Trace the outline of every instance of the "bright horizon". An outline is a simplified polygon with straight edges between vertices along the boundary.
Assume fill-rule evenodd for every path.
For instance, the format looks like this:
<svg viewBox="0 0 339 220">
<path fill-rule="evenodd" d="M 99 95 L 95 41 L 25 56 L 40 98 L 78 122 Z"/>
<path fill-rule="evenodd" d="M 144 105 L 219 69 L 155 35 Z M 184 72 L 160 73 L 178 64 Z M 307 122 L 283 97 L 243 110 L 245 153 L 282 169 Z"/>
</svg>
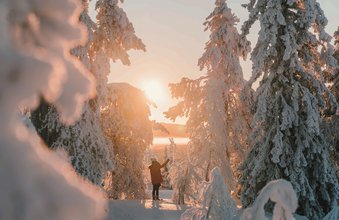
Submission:
<svg viewBox="0 0 339 220">
<path fill-rule="evenodd" d="M 211 13 L 214 8 L 214 0 L 127 0 L 121 6 L 126 12 L 135 29 L 137 36 L 142 39 L 146 47 L 147 52 L 137 51 L 129 51 L 131 63 L 131 66 L 124 66 L 119 62 L 113 63 L 111 67 L 111 74 L 109 77 L 109 82 L 126 82 L 145 91 L 146 95 L 156 103 L 158 107 L 157 109 L 151 109 L 151 119 L 160 122 L 174 123 L 166 118 L 162 113 L 172 106 L 176 105 L 176 100 L 172 99 L 167 84 L 179 82 L 182 77 L 188 77 L 193 79 L 205 74 L 205 71 L 200 71 L 197 65 L 198 60 L 203 54 L 205 45 L 209 37 L 209 31 L 204 32 L 204 28 L 203 23 L 206 17 Z M 339 25 L 337 14 L 339 11 L 339 1 L 335 0 L 328 0 L 319 2 L 329 22 L 326 29 L 331 36 Z M 249 0 L 228 0 L 227 2 L 234 14 L 240 18 L 238 29 L 239 33 L 243 21 L 247 19 L 249 13 L 240 5 L 249 2 Z M 251 72 L 251 63 L 248 57 L 246 62 L 241 61 L 242 66 L 245 79 L 249 79 Z M 252 49 L 255 44 L 259 27 L 257 22 L 248 37 L 252 44 Z M 187 119 L 181 118 L 175 122 L 183 125 Z M 91 9 L 92 15 L 95 14 Z"/>
<path fill-rule="evenodd" d="M 165 137 L 154 137 L 153 144 L 152 144 L 153 146 L 166 145 L 170 145 L 170 143 L 169 138 Z M 189 142 L 189 138 L 187 136 L 186 138 L 182 137 L 174 137 L 173 139 L 175 143 L 175 144 L 180 145 L 185 145 Z"/>
</svg>

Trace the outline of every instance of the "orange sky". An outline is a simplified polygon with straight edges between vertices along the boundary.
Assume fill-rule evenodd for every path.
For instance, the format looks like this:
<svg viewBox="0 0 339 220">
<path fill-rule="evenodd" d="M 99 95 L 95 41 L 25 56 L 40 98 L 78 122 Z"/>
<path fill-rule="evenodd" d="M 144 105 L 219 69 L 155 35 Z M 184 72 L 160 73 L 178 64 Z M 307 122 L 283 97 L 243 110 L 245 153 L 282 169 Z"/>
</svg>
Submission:
<svg viewBox="0 0 339 220">
<path fill-rule="evenodd" d="M 146 45 L 147 52 L 131 51 L 131 66 L 124 66 L 119 62 L 112 64 L 112 72 L 109 79 L 110 82 L 126 82 L 140 88 L 145 87 L 145 82 L 152 80 L 159 83 L 163 89 L 156 97 L 156 101 L 158 108 L 152 110 L 152 119 L 162 122 L 169 122 L 161 113 L 177 102 L 170 97 L 170 93 L 167 88 L 167 84 L 177 82 L 183 77 L 197 78 L 205 73 L 200 71 L 196 63 L 203 53 L 205 42 L 208 40 L 209 32 L 203 32 L 204 28 L 203 23 L 205 19 L 214 8 L 214 0 L 126 0 L 122 6 L 126 12 L 136 31 L 137 36 L 141 38 Z M 339 20 L 337 16 L 339 12 L 339 0 L 327 0 L 325 1 L 319 1 L 329 21 L 329 25 L 327 29 L 328 33 L 332 35 L 339 24 Z M 249 2 L 247 0 L 228 0 L 228 5 L 232 10 L 240 19 L 239 27 L 248 15 L 247 11 L 241 7 L 241 4 Z M 251 70 L 251 62 L 242 62 L 245 79 L 249 78 Z M 253 46 L 257 38 L 258 25 L 256 25 L 249 37 Z M 179 119 L 177 123 L 184 123 L 186 119 Z"/>
</svg>

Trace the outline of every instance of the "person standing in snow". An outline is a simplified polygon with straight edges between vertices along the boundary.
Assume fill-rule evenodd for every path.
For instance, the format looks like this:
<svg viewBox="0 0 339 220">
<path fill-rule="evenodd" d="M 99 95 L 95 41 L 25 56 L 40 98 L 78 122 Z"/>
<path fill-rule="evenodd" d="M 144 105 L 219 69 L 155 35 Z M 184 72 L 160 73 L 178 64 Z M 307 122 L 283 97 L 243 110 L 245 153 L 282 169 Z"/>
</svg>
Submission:
<svg viewBox="0 0 339 220">
<path fill-rule="evenodd" d="M 152 196 L 153 200 L 160 200 L 159 197 L 159 189 L 163 180 L 162 178 L 161 171 L 160 169 L 164 167 L 169 161 L 169 159 L 166 160 L 162 165 L 154 158 L 151 159 L 152 163 L 149 167 L 151 176 L 152 186 L 153 184 Z"/>
</svg>

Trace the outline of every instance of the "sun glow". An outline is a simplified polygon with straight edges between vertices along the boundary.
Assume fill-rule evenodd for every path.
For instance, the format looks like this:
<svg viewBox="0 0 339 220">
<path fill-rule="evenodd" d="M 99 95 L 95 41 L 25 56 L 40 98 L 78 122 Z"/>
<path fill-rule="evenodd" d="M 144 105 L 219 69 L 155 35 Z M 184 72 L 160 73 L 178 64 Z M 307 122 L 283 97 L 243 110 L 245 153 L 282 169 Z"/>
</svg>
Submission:
<svg viewBox="0 0 339 220">
<path fill-rule="evenodd" d="M 156 104 L 163 101 L 165 99 L 165 95 L 164 86 L 162 86 L 160 82 L 156 80 L 150 80 L 143 82 L 141 88 L 144 91 L 147 98 L 156 103 Z"/>
</svg>

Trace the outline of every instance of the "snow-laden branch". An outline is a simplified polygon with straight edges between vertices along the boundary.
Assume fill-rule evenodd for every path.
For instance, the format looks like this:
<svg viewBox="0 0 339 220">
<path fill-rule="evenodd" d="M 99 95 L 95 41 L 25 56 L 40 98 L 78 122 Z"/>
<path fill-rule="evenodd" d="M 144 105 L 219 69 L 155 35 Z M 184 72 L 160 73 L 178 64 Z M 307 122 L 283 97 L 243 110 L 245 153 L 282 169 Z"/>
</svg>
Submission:
<svg viewBox="0 0 339 220">
<path fill-rule="evenodd" d="M 339 218 L 339 206 L 335 206 L 331 211 L 332 212 L 330 212 L 322 219 L 325 220 L 338 220 Z"/>
<path fill-rule="evenodd" d="M 83 27 L 78 23 L 81 7 L 81 2 L 74 0 L 47 1 L 43 0 L 2 0 L 0 4 L 0 79 L 0 131 L 0 180 L 0 219 L 12 220 L 17 219 L 27 220 L 32 219 L 79 219 L 90 220 L 102 218 L 105 201 L 98 191 L 78 177 L 66 162 L 44 149 L 35 133 L 28 130 L 21 122 L 17 111 L 19 104 L 32 109 L 37 106 L 40 94 L 57 106 L 63 119 L 70 123 L 80 114 L 83 101 L 93 94 L 94 83 L 91 76 L 84 69 L 79 62 L 70 56 L 70 51 L 77 43 L 84 42 L 85 36 Z"/>
<path fill-rule="evenodd" d="M 270 219 L 265 216 L 265 211 L 264 207 L 266 203 L 270 200 L 276 204 L 273 211 L 273 215 L 272 220 L 294 220 L 293 214 L 297 208 L 298 204 L 297 196 L 293 189 L 292 184 L 285 180 L 281 179 L 279 180 L 271 181 L 262 189 L 259 195 L 252 206 L 244 210 L 239 220 L 266 220 Z"/>
</svg>

